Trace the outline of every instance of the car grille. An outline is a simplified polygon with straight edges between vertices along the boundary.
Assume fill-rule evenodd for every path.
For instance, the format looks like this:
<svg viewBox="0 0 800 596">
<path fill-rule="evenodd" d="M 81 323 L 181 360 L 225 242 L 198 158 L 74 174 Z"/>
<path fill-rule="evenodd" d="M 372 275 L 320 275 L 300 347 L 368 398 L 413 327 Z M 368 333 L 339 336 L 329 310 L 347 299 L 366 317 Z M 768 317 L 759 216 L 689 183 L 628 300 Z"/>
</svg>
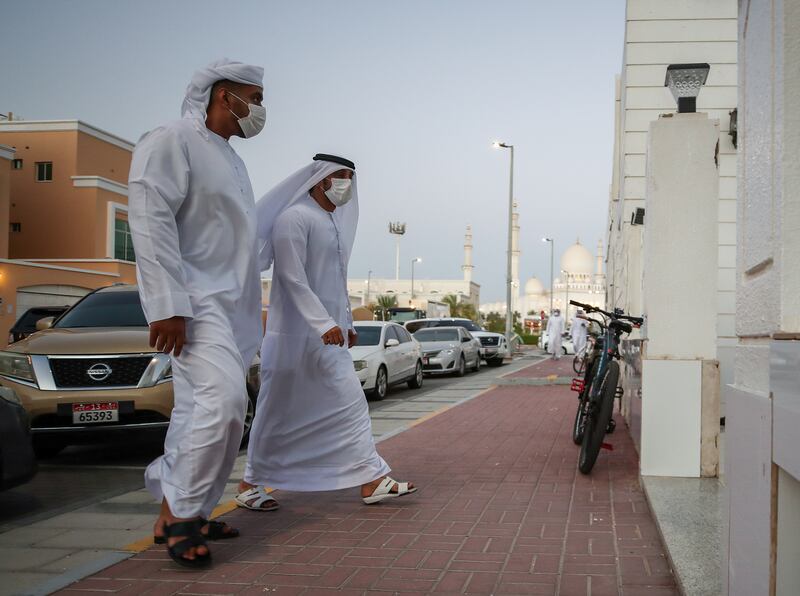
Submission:
<svg viewBox="0 0 800 596">
<path fill-rule="evenodd" d="M 132 356 L 134 357 L 110 358 L 50 358 L 49 361 L 56 386 L 61 388 L 116 387 L 137 386 L 146 368 L 152 360 L 152 356 Z M 112 371 L 105 379 L 93 378 L 88 373 L 89 369 L 100 365 L 106 365 Z"/>
<path fill-rule="evenodd" d="M 480 338 L 480 341 L 483 346 L 495 346 L 499 345 L 499 337 L 484 336 Z"/>
</svg>

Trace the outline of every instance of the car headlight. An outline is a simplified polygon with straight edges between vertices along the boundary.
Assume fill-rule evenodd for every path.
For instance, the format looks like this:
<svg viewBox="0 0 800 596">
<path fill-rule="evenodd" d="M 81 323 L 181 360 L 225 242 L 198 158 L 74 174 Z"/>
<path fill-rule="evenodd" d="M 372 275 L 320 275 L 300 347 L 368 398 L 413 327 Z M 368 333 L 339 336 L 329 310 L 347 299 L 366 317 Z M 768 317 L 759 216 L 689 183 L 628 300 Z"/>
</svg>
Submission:
<svg viewBox="0 0 800 596">
<path fill-rule="evenodd" d="M 355 362 L 354 360 L 354 365 L 355 371 L 360 371 L 364 369 L 368 366 L 367 362 L 364 360 L 356 360 Z"/>
<path fill-rule="evenodd" d="M 452 355 L 456 352 L 452 349 L 447 349 L 439 352 L 438 356 L 451 355 Z"/>
<path fill-rule="evenodd" d="M 32 382 L 36 382 L 29 355 L 11 352 L 0 352 L 0 375 Z"/>
<path fill-rule="evenodd" d="M 12 404 L 21 406 L 22 404 L 21 400 L 17 393 L 11 389 L 6 387 L 0 387 L 0 398 Z"/>
</svg>

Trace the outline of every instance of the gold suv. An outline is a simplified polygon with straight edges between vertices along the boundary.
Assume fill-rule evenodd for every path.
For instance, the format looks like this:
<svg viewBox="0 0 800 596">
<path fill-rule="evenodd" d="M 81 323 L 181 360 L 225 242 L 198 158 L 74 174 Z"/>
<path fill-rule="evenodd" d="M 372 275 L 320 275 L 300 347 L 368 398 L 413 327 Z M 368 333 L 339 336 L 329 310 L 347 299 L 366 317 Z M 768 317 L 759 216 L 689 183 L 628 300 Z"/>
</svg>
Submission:
<svg viewBox="0 0 800 596">
<path fill-rule="evenodd" d="M 0 385 L 13 389 L 19 397 L 30 418 L 36 453 L 41 457 L 53 456 L 69 444 L 105 440 L 111 435 L 123 432 L 165 431 L 174 404 L 170 357 L 154 351 L 149 345 L 149 333 L 136 286 L 117 285 L 97 290 L 89 294 L 56 319 L 46 318 L 37 323 L 38 332 L 0 352 Z M 258 364 L 254 362 L 250 368 L 247 380 L 248 408 L 245 424 L 245 442 L 252 423 L 259 384 Z"/>
</svg>

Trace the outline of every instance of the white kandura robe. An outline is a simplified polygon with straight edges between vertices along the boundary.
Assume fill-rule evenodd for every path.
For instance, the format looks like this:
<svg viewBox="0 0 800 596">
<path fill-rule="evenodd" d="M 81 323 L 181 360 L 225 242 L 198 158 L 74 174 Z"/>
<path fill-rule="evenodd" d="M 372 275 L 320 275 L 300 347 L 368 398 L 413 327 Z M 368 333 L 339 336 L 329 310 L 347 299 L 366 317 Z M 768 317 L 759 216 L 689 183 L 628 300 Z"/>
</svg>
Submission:
<svg viewBox="0 0 800 596">
<path fill-rule="evenodd" d="M 587 336 L 587 330 L 588 324 L 586 320 L 575 316 L 572 321 L 571 332 L 571 337 L 576 355 L 580 352 L 586 344 Z"/>
<path fill-rule="evenodd" d="M 347 347 L 325 346 L 320 336 L 337 325 L 345 332 L 353 327 L 346 282 L 351 238 L 347 238 L 337 217 L 321 208 L 305 191 L 300 198 L 276 217 L 271 234 L 271 246 L 274 257 L 273 280 L 266 333 L 262 348 L 261 389 L 249 443 L 245 482 L 291 491 L 318 491 L 342 489 L 368 483 L 388 473 L 390 468 L 377 453 L 372 435 L 368 406 Z"/>
<path fill-rule="evenodd" d="M 261 296 L 256 237 L 255 202 L 245 165 L 226 140 L 207 129 L 202 119 L 186 118 L 155 129 L 141 139 L 134 150 L 129 181 L 129 220 L 136 255 L 140 297 L 148 323 L 181 315 L 187 319 L 187 342 L 180 357 L 172 358 L 174 404 L 163 455 L 151 463 L 145 474 L 146 486 L 158 500 L 165 496 L 174 515 L 181 517 L 208 516 L 221 497 L 238 452 L 246 409 L 245 371 L 256 354 L 261 339 Z"/>
<path fill-rule="evenodd" d="M 564 331 L 564 318 L 560 315 L 556 316 L 551 316 L 548 321 L 546 330 L 548 334 L 548 352 L 554 355 L 554 357 L 558 359 L 562 356 L 562 335 Z"/>
</svg>

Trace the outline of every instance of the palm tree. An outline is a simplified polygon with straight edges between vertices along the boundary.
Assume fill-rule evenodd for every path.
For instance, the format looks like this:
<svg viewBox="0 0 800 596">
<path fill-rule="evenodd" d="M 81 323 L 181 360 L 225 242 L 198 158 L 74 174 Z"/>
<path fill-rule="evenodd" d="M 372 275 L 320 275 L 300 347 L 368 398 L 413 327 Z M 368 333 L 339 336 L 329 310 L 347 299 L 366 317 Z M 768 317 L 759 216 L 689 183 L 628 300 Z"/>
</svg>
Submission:
<svg viewBox="0 0 800 596">
<path fill-rule="evenodd" d="M 397 295 L 380 295 L 377 299 L 376 311 L 381 314 L 381 320 L 386 320 L 389 308 L 397 307 L 398 303 Z"/>
<path fill-rule="evenodd" d="M 459 303 L 458 298 L 455 294 L 447 294 L 442 300 L 442 302 L 448 305 L 450 309 L 450 317 L 459 317 L 460 315 L 462 305 Z"/>
</svg>

